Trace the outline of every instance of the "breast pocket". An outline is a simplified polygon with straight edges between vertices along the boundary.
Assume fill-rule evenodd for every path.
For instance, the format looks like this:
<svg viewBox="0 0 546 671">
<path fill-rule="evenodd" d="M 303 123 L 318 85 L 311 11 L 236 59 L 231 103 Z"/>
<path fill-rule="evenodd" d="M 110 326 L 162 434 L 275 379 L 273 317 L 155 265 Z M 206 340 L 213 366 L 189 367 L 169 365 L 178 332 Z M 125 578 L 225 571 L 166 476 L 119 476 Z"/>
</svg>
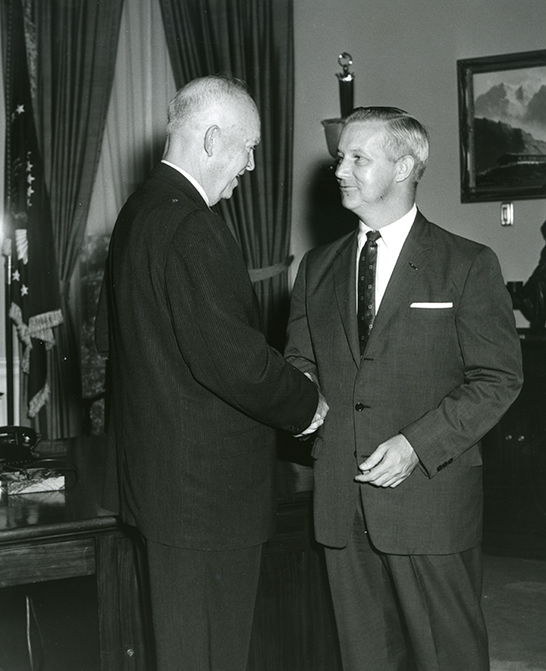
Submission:
<svg viewBox="0 0 546 671">
<path fill-rule="evenodd" d="M 431 319 L 448 317 L 454 315 L 454 307 L 452 303 L 439 303 L 435 304 L 433 303 L 429 304 L 425 303 L 414 303 L 410 305 L 409 312 L 412 316 L 419 318 L 431 318 Z"/>
<path fill-rule="evenodd" d="M 412 308 L 406 309 L 403 327 L 399 332 L 400 346 L 405 353 L 405 358 L 411 358 L 415 367 L 424 367 L 429 368 L 435 362 L 442 360 L 448 353 L 456 350 L 457 331 L 455 321 L 455 308 Z"/>
</svg>

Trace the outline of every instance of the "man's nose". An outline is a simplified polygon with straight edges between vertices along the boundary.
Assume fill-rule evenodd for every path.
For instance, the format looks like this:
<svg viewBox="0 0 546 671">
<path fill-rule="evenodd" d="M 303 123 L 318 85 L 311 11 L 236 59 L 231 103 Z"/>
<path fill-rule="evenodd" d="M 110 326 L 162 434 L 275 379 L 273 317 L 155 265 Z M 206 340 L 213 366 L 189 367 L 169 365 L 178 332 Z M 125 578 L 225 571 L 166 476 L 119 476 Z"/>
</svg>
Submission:
<svg viewBox="0 0 546 671">
<path fill-rule="evenodd" d="M 337 164 L 335 170 L 335 174 L 336 178 L 341 179 L 342 177 L 347 175 L 348 173 L 347 165 L 345 160 L 341 158 L 337 158 Z"/>
</svg>

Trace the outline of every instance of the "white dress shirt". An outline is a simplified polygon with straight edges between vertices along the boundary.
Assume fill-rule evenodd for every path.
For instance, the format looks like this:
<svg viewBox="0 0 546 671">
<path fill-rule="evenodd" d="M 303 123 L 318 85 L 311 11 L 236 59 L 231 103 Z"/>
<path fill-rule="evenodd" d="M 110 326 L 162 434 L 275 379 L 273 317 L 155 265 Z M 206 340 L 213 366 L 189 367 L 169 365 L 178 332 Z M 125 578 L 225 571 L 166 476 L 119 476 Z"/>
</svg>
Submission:
<svg viewBox="0 0 546 671">
<path fill-rule="evenodd" d="M 161 162 L 171 167 L 181 173 L 198 191 L 203 198 L 208 207 L 210 208 L 209 200 L 207 195 L 205 191 L 202 186 L 198 183 L 196 179 L 184 170 L 176 165 L 164 159 L 163 158 Z"/>
<path fill-rule="evenodd" d="M 417 212 L 415 203 L 410 211 L 396 221 L 380 229 L 381 236 L 377 242 L 377 256 L 375 286 L 375 308 L 377 313 L 402 248 L 415 219 Z M 357 261 L 356 265 L 357 273 L 357 304 L 358 302 L 358 265 L 363 246 L 366 242 L 366 235 L 371 229 L 361 221 L 359 223 L 358 238 Z M 356 308 L 358 313 L 358 304 Z"/>
</svg>

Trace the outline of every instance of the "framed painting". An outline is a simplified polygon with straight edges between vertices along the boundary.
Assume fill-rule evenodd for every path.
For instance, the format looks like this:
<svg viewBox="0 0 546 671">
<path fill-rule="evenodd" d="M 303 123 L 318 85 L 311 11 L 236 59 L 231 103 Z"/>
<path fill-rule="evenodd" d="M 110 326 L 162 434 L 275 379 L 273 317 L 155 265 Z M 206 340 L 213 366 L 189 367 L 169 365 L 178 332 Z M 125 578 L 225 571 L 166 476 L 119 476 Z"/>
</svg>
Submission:
<svg viewBox="0 0 546 671">
<path fill-rule="evenodd" d="M 457 61 L 459 108 L 461 202 L 546 198 L 546 50 L 461 60 Z"/>
</svg>

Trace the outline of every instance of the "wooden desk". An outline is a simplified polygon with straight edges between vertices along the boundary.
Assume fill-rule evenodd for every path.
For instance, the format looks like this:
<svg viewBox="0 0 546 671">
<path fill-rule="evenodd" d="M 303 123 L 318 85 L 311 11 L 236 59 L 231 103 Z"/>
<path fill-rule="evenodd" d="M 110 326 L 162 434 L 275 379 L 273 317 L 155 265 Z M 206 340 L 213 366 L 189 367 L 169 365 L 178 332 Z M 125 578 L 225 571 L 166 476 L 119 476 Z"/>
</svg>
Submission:
<svg viewBox="0 0 546 671">
<path fill-rule="evenodd" d="M 147 661 L 145 639 L 147 614 L 143 611 L 136 578 L 134 538 L 129 530 L 121 528 L 116 517 L 99 506 L 104 458 L 104 435 L 66 441 L 62 451 L 77 471 L 77 482 L 68 474 L 66 492 L 6 497 L 0 505 L 0 587 L 82 576 L 95 575 L 98 596 L 101 671 L 150 671 L 154 666 Z M 321 548 L 313 540 L 311 508 L 311 469 L 279 460 L 279 497 L 276 535 L 265 545 L 250 650 L 248 671 L 334 671 L 341 669 L 335 625 Z"/>
<path fill-rule="evenodd" d="M 67 491 L 4 497 L 0 505 L 0 587 L 19 585 L 95 574 L 97 583 L 101 671 L 144 671 L 146 667 L 142 625 L 131 535 L 119 527 L 116 517 L 99 506 L 105 438 L 89 437 L 43 446 L 49 451 L 64 457 L 76 470 L 66 475 Z"/>
</svg>

